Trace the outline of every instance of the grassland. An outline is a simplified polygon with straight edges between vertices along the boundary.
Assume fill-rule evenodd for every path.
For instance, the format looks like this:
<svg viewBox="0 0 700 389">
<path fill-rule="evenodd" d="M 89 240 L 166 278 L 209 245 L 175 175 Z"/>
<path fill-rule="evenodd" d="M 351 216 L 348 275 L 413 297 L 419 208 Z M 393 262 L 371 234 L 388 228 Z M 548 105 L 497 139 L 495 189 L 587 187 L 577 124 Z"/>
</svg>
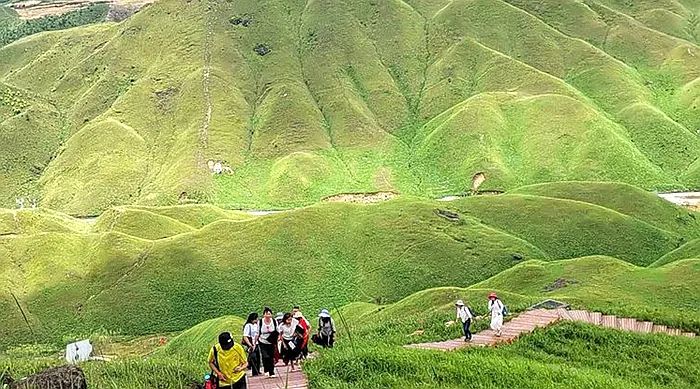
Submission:
<svg viewBox="0 0 700 389">
<path fill-rule="evenodd" d="M 564 324 L 548 330 L 536 332 L 523 338 L 514 344 L 493 349 L 474 349 L 452 353 L 430 352 L 383 346 L 380 339 L 372 345 L 368 344 L 336 350 L 308 363 L 306 368 L 312 384 L 321 388 L 435 387 L 458 388 L 467 386 L 478 388 L 506 387 L 516 385 L 520 388 L 660 388 L 664 387 L 685 388 L 697 385 L 697 367 L 687 362 L 686 358 L 693 358 L 698 340 L 671 338 L 661 335 L 646 336 L 630 334 L 573 324 Z"/>
<path fill-rule="evenodd" d="M 4 236 L 0 238 L 0 254 L 7 259 L 0 264 L 0 273 L 11 289 L 2 292 L 0 301 L 9 314 L 1 319 L 5 346 L 29 340 L 26 327 L 9 291 L 17 296 L 34 330 L 55 341 L 70 333 L 87 334 L 99 329 L 131 336 L 183 330 L 209 318 L 233 314 L 242 316 L 265 305 L 284 307 L 302 302 L 310 309 L 339 306 L 353 302 L 384 304 L 397 301 L 417 291 L 443 286 L 467 287 L 491 278 L 487 287 L 523 295 L 524 304 L 544 296 L 537 292 L 560 277 L 576 279 L 579 283 L 565 290 L 572 301 L 590 300 L 593 308 L 612 306 L 594 281 L 576 268 L 606 269 L 605 285 L 619 283 L 619 289 L 626 293 L 657 278 L 665 283 L 671 278 L 690 284 L 698 272 L 693 261 L 676 261 L 655 270 L 635 267 L 654 263 L 697 237 L 697 227 L 678 219 L 678 214 L 691 221 L 695 215 L 633 188 L 594 183 L 577 183 L 590 202 L 525 194 L 472 197 L 448 203 L 407 197 L 372 205 L 325 203 L 262 217 L 200 205 L 173 207 L 118 207 L 107 212 L 91 224 L 56 212 L 38 211 L 5 212 L 0 220 Z M 699 292 L 678 287 L 659 294 L 655 307 L 678 293 L 696 297 Z M 627 301 L 616 308 L 633 307 L 635 314 L 651 301 L 646 297 L 637 302 Z M 667 319 L 693 326 L 672 312 L 660 308 Z M 528 290 L 505 288 L 516 277 Z M 296 281 L 290 284 L 286 269 L 294 269 Z M 566 259 L 593 256 L 578 260 L 569 270 Z M 593 203 L 602 198 L 615 210 Z M 506 281 L 499 283 L 498 274 L 507 274 Z M 651 216 L 643 209 L 656 209 Z M 664 274 L 674 269 L 673 277 Z M 211 304 L 223 300 L 228 304 Z"/>
<path fill-rule="evenodd" d="M 23 94 L 22 104 L 0 102 L 0 134 L 11 133 L 14 143 L 2 142 L 0 205 L 11 206 L 16 196 L 38 197 L 43 206 L 78 215 L 92 215 L 118 205 L 175 205 L 183 192 L 192 200 L 239 208 L 282 208 L 308 205 L 336 193 L 387 190 L 427 197 L 465 192 L 475 171 L 486 171 L 485 189 L 509 190 L 527 184 L 573 180 L 620 181 L 651 190 L 698 188 L 698 87 L 697 4 L 676 2 L 666 6 L 645 2 L 550 0 L 409 1 L 328 1 L 306 5 L 289 1 L 249 1 L 229 2 L 162 0 L 120 24 L 103 24 L 34 35 L 0 48 L 0 85 Z M 212 177 L 206 166 L 208 160 L 223 160 L 235 173 Z M 252 50 L 260 44 L 271 51 L 263 56 Z M 29 141 L 16 145 L 20 133 Z M 15 108 L 3 114 L 5 104 Z"/>
</svg>

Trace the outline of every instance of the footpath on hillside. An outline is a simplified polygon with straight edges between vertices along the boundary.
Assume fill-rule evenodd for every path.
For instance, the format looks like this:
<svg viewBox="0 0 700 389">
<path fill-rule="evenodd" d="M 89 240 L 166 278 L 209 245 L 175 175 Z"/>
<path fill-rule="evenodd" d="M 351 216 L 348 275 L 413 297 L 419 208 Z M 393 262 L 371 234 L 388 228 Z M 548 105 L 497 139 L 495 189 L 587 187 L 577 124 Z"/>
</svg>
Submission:
<svg viewBox="0 0 700 389">
<path fill-rule="evenodd" d="M 278 389 L 282 388 L 287 389 L 304 389 L 308 388 L 308 380 L 300 369 L 293 371 L 281 362 L 280 362 L 275 366 L 276 376 L 274 377 L 270 377 L 263 375 L 252 377 L 249 372 L 247 388 L 250 389 Z"/>
<path fill-rule="evenodd" d="M 611 315 L 604 315 L 599 312 L 593 312 L 582 310 L 569 310 L 561 308 L 558 309 L 537 309 L 526 311 L 503 325 L 501 337 L 497 337 L 492 329 L 485 330 L 473 335 L 471 342 L 465 342 L 462 338 L 447 341 L 412 344 L 404 347 L 409 348 L 448 351 L 468 347 L 483 347 L 511 343 L 524 334 L 530 333 L 537 328 L 544 328 L 561 321 L 573 321 L 586 323 L 613 329 L 642 333 L 663 333 L 676 336 L 696 337 L 695 333 L 682 331 L 678 329 L 668 328 L 663 325 L 658 325 L 648 321 L 639 321 L 633 318 L 621 318 Z"/>
</svg>

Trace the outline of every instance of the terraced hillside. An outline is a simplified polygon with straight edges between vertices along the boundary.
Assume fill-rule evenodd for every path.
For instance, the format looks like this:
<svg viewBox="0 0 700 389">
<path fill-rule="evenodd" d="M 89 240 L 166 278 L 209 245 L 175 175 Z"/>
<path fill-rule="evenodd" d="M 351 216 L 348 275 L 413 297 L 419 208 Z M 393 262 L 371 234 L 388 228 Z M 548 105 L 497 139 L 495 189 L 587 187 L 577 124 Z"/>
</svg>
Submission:
<svg viewBox="0 0 700 389">
<path fill-rule="evenodd" d="M 697 188 L 700 184 L 700 50 L 698 43 L 700 5 L 696 1 L 518 0 L 263 1 L 161 0 L 120 24 L 102 24 L 31 36 L 0 48 L 0 205 L 12 206 L 16 197 L 38 198 L 43 206 L 78 215 L 94 215 L 117 205 L 171 205 L 186 200 L 250 208 L 275 208 L 310 204 L 325 196 L 343 192 L 390 190 L 412 195 L 433 196 L 466 191 L 475 172 L 484 171 L 488 178 L 483 188 L 506 190 L 528 184 L 567 180 L 623 181 L 647 189 Z M 207 162 L 222 161 L 233 173 L 211 176 Z"/>
<path fill-rule="evenodd" d="M 243 315 L 266 304 L 282 307 L 303 301 L 309 309 L 358 302 L 381 304 L 396 301 L 421 290 L 442 286 L 468 287 L 488 279 L 486 287 L 537 298 L 541 289 L 561 278 L 574 278 L 574 287 L 564 289 L 571 301 L 585 300 L 592 310 L 601 306 L 623 310 L 650 304 L 666 318 L 694 326 L 667 309 L 666 299 L 679 294 L 689 301 L 698 297 L 697 290 L 687 290 L 698 272 L 692 260 L 678 261 L 652 269 L 645 268 L 671 252 L 689 251 L 700 233 L 698 214 L 666 203 L 635 188 L 620 184 L 615 192 L 610 184 L 572 183 L 591 195 L 578 201 L 525 194 L 469 197 L 452 203 L 404 197 L 373 205 L 326 203 L 261 217 L 199 205 L 160 208 L 120 207 L 108 211 L 93 223 L 55 212 L 39 210 L 3 211 L 0 217 L 0 277 L 8 289 L 0 290 L 0 305 L 7 314 L 0 317 L 1 347 L 31 339 L 21 314 L 25 313 L 33 330 L 54 341 L 73 333 L 89 333 L 100 329 L 132 336 L 183 330 L 201 321 L 227 314 Z M 617 304 L 596 296 L 602 282 L 627 296 Z M 661 293 L 641 293 L 662 280 L 675 282 Z M 611 209 L 594 203 L 605 196 L 609 208 L 628 200 L 624 208 Z M 279 266 L 292 266 L 296 275 L 292 283 Z M 657 210 L 653 221 L 643 211 L 653 208 Z M 570 267 L 566 259 L 601 255 L 574 261 Z M 218 277 L 226 278 L 224 285 L 211 281 Z M 225 307 L 211 302 L 227 300 Z M 526 187 L 515 192 L 534 191 Z M 605 188 L 604 196 L 595 190 Z"/>
</svg>

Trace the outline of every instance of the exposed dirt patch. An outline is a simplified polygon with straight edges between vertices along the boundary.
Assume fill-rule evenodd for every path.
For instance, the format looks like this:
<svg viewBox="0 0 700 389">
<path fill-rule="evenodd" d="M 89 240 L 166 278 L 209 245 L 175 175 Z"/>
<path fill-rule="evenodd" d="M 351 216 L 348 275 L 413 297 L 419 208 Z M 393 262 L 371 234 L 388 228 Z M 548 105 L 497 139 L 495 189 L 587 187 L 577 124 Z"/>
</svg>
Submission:
<svg viewBox="0 0 700 389">
<path fill-rule="evenodd" d="M 12 381 L 9 377 L 6 381 L 10 389 L 87 389 L 87 382 L 83 372 L 78 366 L 62 366 L 49 369 L 23 379 L 16 381 Z"/>
<path fill-rule="evenodd" d="M 173 104 L 173 98 L 178 94 L 178 89 L 173 87 L 169 87 L 164 89 L 156 91 L 154 93 L 156 100 L 156 104 L 159 109 L 164 112 L 170 112 Z"/>
<path fill-rule="evenodd" d="M 321 201 L 328 202 L 340 202 L 347 203 L 370 204 L 382 202 L 390 200 L 396 197 L 398 194 L 391 192 L 378 192 L 374 193 L 368 193 L 346 194 L 341 194 L 328 197 Z"/>
<path fill-rule="evenodd" d="M 566 287 L 570 285 L 573 285 L 578 283 L 578 281 L 571 279 L 559 278 L 552 283 L 553 284 L 547 285 L 544 289 L 544 291 L 550 292 L 556 290 Z"/>
<path fill-rule="evenodd" d="M 437 215 L 448 220 L 452 222 L 456 222 L 460 220 L 460 216 L 456 213 L 448 210 L 440 209 L 436 209 L 435 212 Z"/>
</svg>

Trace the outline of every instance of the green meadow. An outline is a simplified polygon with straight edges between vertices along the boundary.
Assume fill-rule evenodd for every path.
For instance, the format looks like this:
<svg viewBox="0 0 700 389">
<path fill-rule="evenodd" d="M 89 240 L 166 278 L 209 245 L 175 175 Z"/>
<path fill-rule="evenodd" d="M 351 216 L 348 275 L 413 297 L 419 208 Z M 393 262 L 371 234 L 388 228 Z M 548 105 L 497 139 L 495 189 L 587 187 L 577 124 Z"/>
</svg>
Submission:
<svg viewBox="0 0 700 389">
<path fill-rule="evenodd" d="M 347 192 L 393 191 L 425 198 L 466 192 L 476 171 L 488 177 L 483 189 L 500 191 L 552 181 L 620 181 L 648 190 L 697 189 L 700 146 L 698 14 L 700 10 L 693 1 L 631 2 L 600 0 L 497 0 L 325 1 L 321 2 L 259 1 L 161 0 L 121 23 L 102 23 L 32 35 L 0 46 L 0 170 L 0 204 L 10 208 L 18 197 L 37 199 L 41 206 L 76 215 L 97 215 L 113 207 L 125 205 L 174 206 L 183 195 L 190 201 L 239 208 L 275 209 L 311 205 L 326 196 Z M 208 161 L 222 161 L 233 173 L 211 176 Z M 1 7 L 3 20 L 11 20 L 11 10 Z"/>
<path fill-rule="evenodd" d="M 66 343 L 87 338 L 110 360 L 81 363 L 91 388 L 185 388 L 208 372 L 205 359 L 219 332 L 230 331 L 239 340 L 246 315 L 270 305 L 276 313 L 299 304 L 310 319 L 322 308 L 330 309 L 339 328 L 337 348 L 321 351 L 303 366 L 311 388 L 689 388 L 698 387 L 697 338 L 637 334 L 565 322 L 528 334 L 512 344 L 444 353 L 404 348 L 407 344 L 457 339 L 461 330 L 452 324 L 455 299 L 465 299 L 479 317 L 487 314 L 486 295 L 497 291 L 514 316 L 544 299 L 555 299 L 576 308 L 647 321 L 700 334 L 700 213 L 664 201 L 657 192 L 700 190 L 700 3 L 696 0 L 239 0 L 159 0 L 119 23 L 103 22 L 109 6 L 101 3 L 57 17 L 25 21 L 0 0 L 0 384 L 6 376 L 20 378 L 58 364 Z M 468 195 L 475 173 L 486 175 L 480 192 Z M 487 329 L 488 319 L 478 318 L 474 330 Z M 222 162 L 223 175 L 209 171 L 213 163 Z M 391 199 L 373 202 L 374 193 Z"/>
</svg>

